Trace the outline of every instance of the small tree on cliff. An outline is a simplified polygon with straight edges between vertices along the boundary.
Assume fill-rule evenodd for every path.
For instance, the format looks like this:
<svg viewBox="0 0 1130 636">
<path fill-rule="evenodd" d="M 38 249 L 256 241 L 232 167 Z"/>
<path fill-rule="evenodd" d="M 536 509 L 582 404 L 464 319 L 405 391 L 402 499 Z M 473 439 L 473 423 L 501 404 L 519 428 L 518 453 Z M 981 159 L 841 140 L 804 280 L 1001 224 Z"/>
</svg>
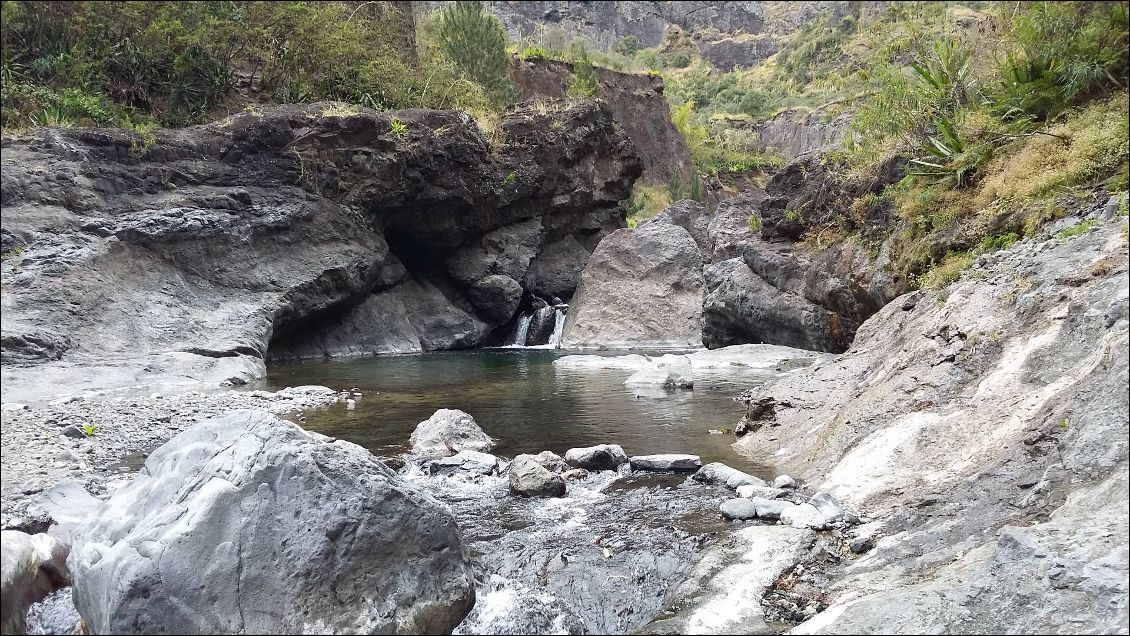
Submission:
<svg viewBox="0 0 1130 636">
<path fill-rule="evenodd" d="M 456 64 L 468 78 L 482 86 L 497 104 L 504 104 L 514 99 L 516 91 L 509 77 L 509 57 L 506 51 L 506 36 L 501 22 L 483 7 L 480 1 L 457 1 L 449 4 L 440 12 L 438 34 L 439 45 L 444 54 Z"/>
</svg>

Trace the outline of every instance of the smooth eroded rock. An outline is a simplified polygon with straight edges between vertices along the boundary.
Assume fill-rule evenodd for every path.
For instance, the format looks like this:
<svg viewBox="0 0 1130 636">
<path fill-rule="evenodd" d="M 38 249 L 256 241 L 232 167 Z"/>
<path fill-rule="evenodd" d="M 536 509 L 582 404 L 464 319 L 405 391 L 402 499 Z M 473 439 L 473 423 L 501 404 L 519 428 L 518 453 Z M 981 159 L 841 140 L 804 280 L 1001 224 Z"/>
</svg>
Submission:
<svg viewBox="0 0 1130 636">
<path fill-rule="evenodd" d="M 44 598 L 54 590 L 69 584 L 70 580 L 67 564 L 67 546 L 47 534 L 28 534 L 14 530 L 0 530 L 0 631 L 5 634 L 26 634 L 26 615 L 30 606 Z"/>
<path fill-rule="evenodd" d="M 565 456 L 565 461 L 571 466 L 588 470 L 615 470 L 621 465 L 627 462 L 628 458 L 621 446 L 613 444 L 603 444 L 590 447 L 569 449 Z"/>
<path fill-rule="evenodd" d="M 745 485 L 766 486 L 765 482 L 758 478 L 718 462 L 714 462 L 704 466 L 694 474 L 692 478 L 700 482 L 716 485 L 724 485 L 732 489 Z"/>
<path fill-rule="evenodd" d="M 265 411 L 235 411 L 188 428 L 152 453 L 134 480 L 113 494 L 92 520 L 76 529 L 69 563 L 74 577 L 74 602 L 93 633 L 447 633 L 461 621 L 475 601 L 470 563 L 453 516 L 437 500 L 397 476 L 361 446 L 308 432 Z"/>
<path fill-rule="evenodd" d="M 464 450 L 486 452 L 493 448 L 494 442 L 476 423 L 473 417 L 462 411 L 455 409 L 439 409 L 427 420 L 418 424 L 409 439 L 413 452 L 420 454 L 452 455 Z"/>
<path fill-rule="evenodd" d="M 657 387 L 668 391 L 693 388 L 693 375 L 691 363 L 687 356 L 666 355 L 654 362 L 653 366 L 642 369 L 629 377 L 625 382 L 625 386 L 632 387 Z"/>
<path fill-rule="evenodd" d="M 463 472 L 485 475 L 489 475 L 498 472 L 500 463 L 499 458 L 491 454 L 465 449 L 452 456 L 434 460 L 428 463 L 428 471 L 432 474 Z"/>
<path fill-rule="evenodd" d="M 634 456 L 629 459 L 630 466 L 634 470 L 659 471 L 664 472 L 690 472 L 698 470 L 702 466 L 700 456 L 687 454 L 654 454 L 656 455 Z"/>
<path fill-rule="evenodd" d="M 749 498 L 758 497 L 766 499 L 775 499 L 783 495 L 785 491 L 783 489 L 766 486 L 759 486 L 750 484 L 739 486 L 736 490 L 739 496 Z"/>
<path fill-rule="evenodd" d="M 722 515 L 730 519 L 743 520 L 754 519 L 757 515 L 757 511 L 755 506 L 750 500 L 743 498 L 735 498 L 724 501 L 720 506 L 720 510 Z"/>
</svg>

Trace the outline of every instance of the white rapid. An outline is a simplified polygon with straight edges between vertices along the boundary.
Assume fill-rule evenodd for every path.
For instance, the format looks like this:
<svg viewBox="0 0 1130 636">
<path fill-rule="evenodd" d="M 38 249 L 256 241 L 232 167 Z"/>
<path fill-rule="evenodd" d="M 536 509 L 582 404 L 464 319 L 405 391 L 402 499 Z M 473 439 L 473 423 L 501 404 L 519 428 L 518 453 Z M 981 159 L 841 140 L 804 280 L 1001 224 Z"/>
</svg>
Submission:
<svg viewBox="0 0 1130 636">
<path fill-rule="evenodd" d="M 525 346 L 529 328 L 533 315 L 531 314 L 527 314 L 521 316 L 517 325 L 513 341 L 511 342 L 511 346 L 515 346 L 520 347 Z"/>
</svg>

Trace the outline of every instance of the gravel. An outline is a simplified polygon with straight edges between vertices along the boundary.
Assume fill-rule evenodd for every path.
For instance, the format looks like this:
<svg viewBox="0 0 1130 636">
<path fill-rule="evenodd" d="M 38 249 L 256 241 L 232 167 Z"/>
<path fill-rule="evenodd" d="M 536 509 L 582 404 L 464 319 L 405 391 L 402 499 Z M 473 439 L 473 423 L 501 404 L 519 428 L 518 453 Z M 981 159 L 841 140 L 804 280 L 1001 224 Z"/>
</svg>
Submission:
<svg viewBox="0 0 1130 636">
<path fill-rule="evenodd" d="M 306 410 L 326 407 L 343 399 L 349 394 L 318 386 L 302 386 L 276 391 L 233 391 L 214 393 L 189 392 L 178 394 L 92 399 L 76 398 L 44 406 L 2 410 L 0 417 L 0 528 L 42 532 L 49 520 L 35 505 L 35 495 L 60 481 L 74 480 L 96 496 L 105 494 L 114 481 L 142 461 L 142 457 L 179 432 L 198 422 L 234 409 L 259 408 L 284 416 L 297 416 Z"/>
</svg>

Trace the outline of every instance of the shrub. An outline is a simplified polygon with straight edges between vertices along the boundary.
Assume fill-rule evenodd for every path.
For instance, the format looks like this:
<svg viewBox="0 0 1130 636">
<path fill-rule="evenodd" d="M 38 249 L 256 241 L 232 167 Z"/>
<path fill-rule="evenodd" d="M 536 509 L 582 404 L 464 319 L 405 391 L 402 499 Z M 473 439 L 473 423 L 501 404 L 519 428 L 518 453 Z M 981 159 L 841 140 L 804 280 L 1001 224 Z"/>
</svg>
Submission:
<svg viewBox="0 0 1130 636">
<path fill-rule="evenodd" d="M 946 255 L 942 262 L 936 265 L 925 273 L 919 280 L 920 286 L 924 288 L 937 290 L 946 287 L 958 279 L 963 271 L 972 265 L 972 255 L 967 252 L 951 252 Z"/>
<path fill-rule="evenodd" d="M 597 90 L 597 85 L 592 63 L 589 57 L 587 49 L 582 42 L 577 42 L 572 46 L 573 69 L 574 78 L 568 89 L 568 94 L 577 97 L 588 98 L 595 97 Z"/>
<path fill-rule="evenodd" d="M 506 33 L 499 19 L 484 8 L 481 2 L 472 0 L 451 3 L 439 12 L 438 39 L 440 47 L 453 62 L 473 81 L 483 87 L 496 103 L 503 104 L 513 101 L 516 92 L 509 78 L 509 57 L 506 51 Z"/>
<path fill-rule="evenodd" d="M 1095 226 L 1095 221 L 1088 219 L 1069 228 L 1064 229 L 1058 232 L 1056 236 L 1059 238 L 1064 239 L 1077 237 L 1087 233 Z"/>
<path fill-rule="evenodd" d="M 684 51 L 679 51 L 664 57 L 664 64 L 668 67 L 678 69 L 686 68 L 691 62 L 691 58 L 690 54 Z"/>
</svg>

